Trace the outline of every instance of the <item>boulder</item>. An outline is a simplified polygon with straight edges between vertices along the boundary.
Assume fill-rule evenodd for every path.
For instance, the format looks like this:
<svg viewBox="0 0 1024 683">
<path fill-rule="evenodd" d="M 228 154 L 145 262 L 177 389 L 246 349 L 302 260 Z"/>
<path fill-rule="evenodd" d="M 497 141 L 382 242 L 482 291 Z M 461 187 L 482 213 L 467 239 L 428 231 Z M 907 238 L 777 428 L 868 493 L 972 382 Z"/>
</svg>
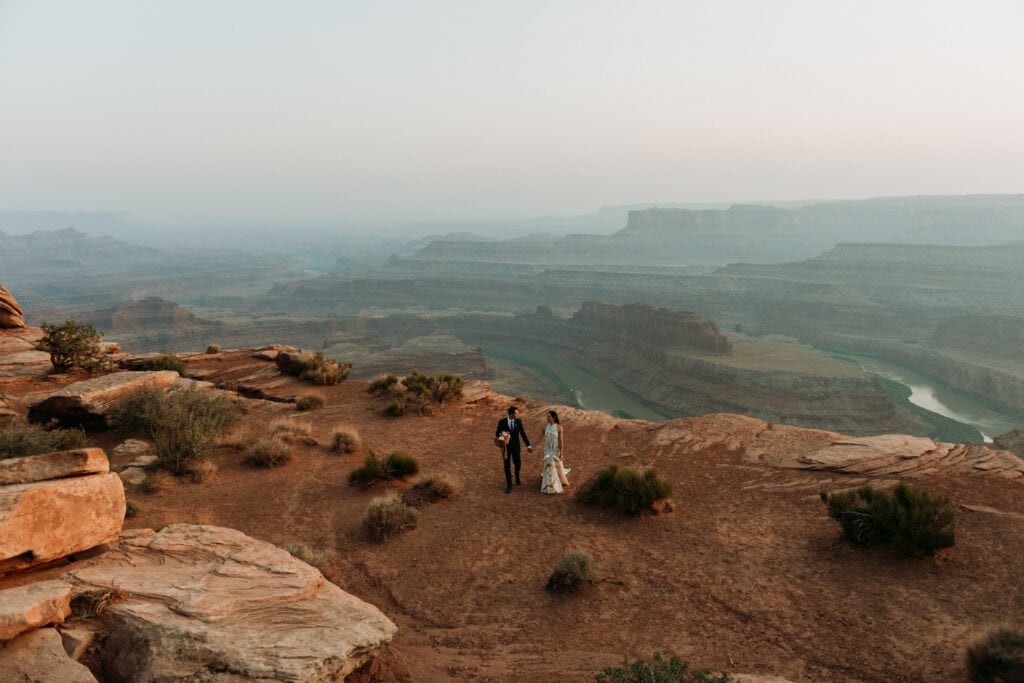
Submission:
<svg viewBox="0 0 1024 683">
<path fill-rule="evenodd" d="M 141 456 L 149 453 L 151 449 L 151 444 L 146 441 L 138 439 L 128 439 L 115 447 L 111 453 L 115 456 L 127 456 L 132 455 Z"/>
<path fill-rule="evenodd" d="M 102 474 L 109 471 L 109 462 L 104 451 L 98 447 L 81 449 L 0 460 L 0 486 L 28 483 L 94 474 Z"/>
<path fill-rule="evenodd" d="M 33 422 L 47 423 L 54 420 L 61 424 L 96 429 L 111 428 L 110 413 L 121 400 L 151 388 L 165 388 L 175 384 L 179 378 L 178 373 L 173 371 L 132 372 L 127 371 L 102 376 L 74 383 L 52 394 L 30 406 L 28 418 Z"/>
<path fill-rule="evenodd" d="M 126 506 L 123 484 L 117 474 L 108 473 L 0 487 L 0 573 L 17 570 L 58 559 L 117 539 L 121 532 Z"/>
<path fill-rule="evenodd" d="M 24 327 L 24 321 L 23 312 L 20 306 L 14 298 L 10 291 L 0 284 L 0 328 L 19 328 Z"/>
<path fill-rule="evenodd" d="M 85 666 L 69 658 L 62 644 L 61 637 L 54 628 L 46 628 L 27 633 L 0 645 L 0 681 L 15 681 L 27 683 L 97 683 L 96 679 Z"/>
<path fill-rule="evenodd" d="M 71 584 L 61 580 L 48 580 L 0 590 L 0 641 L 13 638 L 24 632 L 44 626 L 62 622 L 70 614 Z"/>
<path fill-rule="evenodd" d="M 145 468 L 135 466 L 131 466 L 125 468 L 118 473 L 124 483 L 135 486 L 141 485 L 147 478 L 149 474 Z"/>
<path fill-rule="evenodd" d="M 391 639 L 397 627 L 375 607 L 347 593 L 325 580 L 319 571 L 277 547 L 229 529 L 206 526 L 176 524 L 156 532 L 129 534 L 104 555 L 81 562 L 64 576 L 75 585 L 75 593 L 118 592 L 118 599 L 107 604 L 100 617 L 108 633 L 98 653 L 112 680 L 211 681 L 262 680 L 289 681 L 338 681 L 376 656 L 378 650 Z"/>
<path fill-rule="evenodd" d="M 97 635 L 96 627 L 88 623 L 76 623 L 73 625 L 63 625 L 58 629 L 60 634 L 63 646 L 66 652 L 71 659 L 78 662 L 96 639 Z"/>
</svg>

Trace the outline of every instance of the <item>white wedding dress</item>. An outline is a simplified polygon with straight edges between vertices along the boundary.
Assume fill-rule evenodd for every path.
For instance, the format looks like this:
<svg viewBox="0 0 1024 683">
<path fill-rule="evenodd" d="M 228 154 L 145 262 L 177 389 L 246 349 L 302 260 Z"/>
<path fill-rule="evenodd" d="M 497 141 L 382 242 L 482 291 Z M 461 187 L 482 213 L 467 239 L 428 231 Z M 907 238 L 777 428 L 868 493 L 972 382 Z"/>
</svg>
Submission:
<svg viewBox="0 0 1024 683">
<path fill-rule="evenodd" d="M 563 485 L 568 485 L 568 483 L 562 461 L 559 455 L 559 438 L 558 425 L 548 423 L 545 428 L 544 439 L 544 466 L 541 485 L 541 492 L 551 494 L 563 492 Z"/>
</svg>

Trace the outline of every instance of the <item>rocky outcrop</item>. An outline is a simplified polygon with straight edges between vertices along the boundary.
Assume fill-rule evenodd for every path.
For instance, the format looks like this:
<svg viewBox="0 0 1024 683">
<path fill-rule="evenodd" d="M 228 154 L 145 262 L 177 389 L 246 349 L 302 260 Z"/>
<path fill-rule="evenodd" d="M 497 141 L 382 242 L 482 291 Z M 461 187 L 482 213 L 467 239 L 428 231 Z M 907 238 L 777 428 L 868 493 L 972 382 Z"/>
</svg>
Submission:
<svg viewBox="0 0 1024 683">
<path fill-rule="evenodd" d="M 75 595 L 118 591 L 118 598 L 106 606 L 100 618 L 108 632 L 99 652 L 106 672 L 115 680 L 208 681 L 266 680 L 283 681 L 339 681 L 373 657 L 394 635 L 397 627 L 377 609 L 326 581 L 318 570 L 292 557 L 288 552 L 230 529 L 188 525 L 170 525 L 157 533 L 143 532 L 127 535 L 109 552 L 75 566 L 65 577 L 75 585 Z"/>
<path fill-rule="evenodd" d="M 24 321 L 23 312 L 21 308 L 10 291 L 0 284 L 0 328 L 19 328 L 24 327 Z"/>
<path fill-rule="evenodd" d="M 478 378 L 486 376 L 487 369 L 483 354 L 479 347 L 465 344 L 452 335 L 437 334 L 414 337 L 392 348 L 375 349 L 376 344 L 367 344 L 366 340 L 336 341 L 323 350 L 325 355 L 338 361 L 353 364 L 351 379 L 369 379 L 385 374 L 407 375 L 415 369 L 425 373 L 452 372 L 466 378 Z"/>
<path fill-rule="evenodd" d="M 658 356 L 670 349 L 688 349 L 716 353 L 728 353 L 732 346 L 714 323 L 687 311 L 674 311 L 663 308 L 658 309 L 644 304 L 615 305 L 598 302 L 585 302 L 571 318 L 572 323 L 584 334 L 595 341 L 617 343 L 625 346 L 637 346 L 654 350 Z"/>
<path fill-rule="evenodd" d="M 996 447 L 1010 451 L 1016 454 L 1019 458 L 1024 458 L 1024 429 L 1017 429 L 997 436 L 993 438 L 993 443 Z"/>
<path fill-rule="evenodd" d="M 109 462 L 100 448 L 71 451 L 0 460 L 0 574 L 48 562 L 116 539 L 121 531 L 125 510 L 124 489 L 118 476 L 109 472 Z"/>
<path fill-rule="evenodd" d="M 54 628 L 45 628 L 26 633 L 6 642 L 0 643 L 0 680 L 30 683 L 96 683 L 96 679 L 87 667 L 71 659 L 65 651 L 60 634 Z"/>
<path fill-rule="evenodd" d="M 27 631 L 52 624 L 61 623 L 71 612 L 71 584 L 60 580 L 47 580 L 6 589 L 0 592 L 0 641 L 8 640 Z"/>
<path fill-rule="evenodd" d="M 55 421 L 63 425 L 81 426 L 97 429 L 111 428 L 111 413 L 118 403 L 126 398 L 152 388 L 167 388 L 179 381 L 179 373 L 172 371 L 153 371 L 149 372 L 118 372 L 74 383 L 58 391 L 30 406 L 28 420 L 40 423 Z"/>
<path fill-rule="evenodd" d="M 991 357 L 1017 361 L 1024 360 L 1024 317 L 1001 315 L 972 315 L 954 318 L 941 323 L 932 335 L 931 342 L 939 346 L 962 350 Z"/>
</svg>

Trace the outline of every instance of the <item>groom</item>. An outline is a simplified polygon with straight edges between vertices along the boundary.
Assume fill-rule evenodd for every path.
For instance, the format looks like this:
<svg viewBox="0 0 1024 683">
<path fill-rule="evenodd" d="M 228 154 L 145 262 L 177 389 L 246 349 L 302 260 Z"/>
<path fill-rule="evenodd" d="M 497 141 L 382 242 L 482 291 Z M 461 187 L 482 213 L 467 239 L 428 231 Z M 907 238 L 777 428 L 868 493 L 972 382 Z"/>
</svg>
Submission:
<svg viewBox="0 0 1024 683">
<path fill-rule="evenodd" d="M 520 449 L 520 436 L 526 444 L 528 452 L 532 453 L 532 447 L 523 427 L 522 422 L 518 417 L 518 409 L 515 405 L 507 409 L 508 417 L 498 421 L 495 437 L 506 431 L 510 434 L 510 440 L 506 447 L 508 457 L 503 458 L 504 470 L 506 482 L 506 493 L 510 493 L 512 489 L 512 481 L 511 462 L 515 467 L 515 482 L 518 486 L 521 482 L 520 477 L 521 464 Z"/>
</svg>

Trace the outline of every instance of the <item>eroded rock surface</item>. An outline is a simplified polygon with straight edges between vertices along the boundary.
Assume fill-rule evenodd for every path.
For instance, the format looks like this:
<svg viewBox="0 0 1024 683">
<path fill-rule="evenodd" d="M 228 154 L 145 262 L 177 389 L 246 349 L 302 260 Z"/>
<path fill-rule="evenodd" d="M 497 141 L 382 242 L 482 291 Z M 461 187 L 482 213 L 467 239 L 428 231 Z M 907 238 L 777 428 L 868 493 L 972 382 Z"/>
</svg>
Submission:
<svg viewBox="0 0 1024 683">
<path fill-rule="evenodd" d="M 52 394 L 31 406 L 29 412 L 29 421 L 45 423 L 54 420 L 62 424 L 102 429 L 111 427 L 110 413 L 120 400 L 151 388 L 165 388 L 175 384 L 180 378 L 176 371 L 153 371 L 149 372 L 118 372 L 74 383 Z"/>
<path fill-rule="evenodd" d="M 0 284 L 0 328 L 19 328 L 24 327 L 24 321 L 23 312 L 21 308 L 10 291 Z"/>
<path fill-rule="evenodd" d="M 0 486 L 15 484 L 21 484 L 93 474 L 101 474 L 109 471 L 109 462 L 103 450 L 99 448 L 86 448 L 0 460 Z"/>
<path fill-rule="evenodd" d="M 120 598 L 107 606 L 101 617 L 109 633 L 100 652 L 105 668 L 116 679 L 173 681 L 178 680 L 233 681 L 243 679 L 285 681 L 338 681 L 374 657 L 378 649 L 391 639 L 397 627 L 375 607 L 350 595 L 325 580 L 320 572 L 280 549 L 230 529 L 191 525 L 170 525 L 157 533 L 145 532 L 127 536 L 109 552 L 82 563 L 65 576 L 76 586 L 75 593 L 118 590 Z"/>
<path fill-rule="evenodd" d="M 10 639 L 27 631 L 51 624 L 60 623 L 70 614 L 71 584 L 60 580 L 49 580 L 0 590 L 0 641 Z"/>
<path fill-rule="evenodd" d="M 67 654 L 62 644 L 62 638 L 54 628 L 44 628 L 27 633 L 0 644 L 0 681 L 15 681 L 29 683 L 96 683 L 96 679 L 87 667 L 72 660 Z"/>
</svg>

